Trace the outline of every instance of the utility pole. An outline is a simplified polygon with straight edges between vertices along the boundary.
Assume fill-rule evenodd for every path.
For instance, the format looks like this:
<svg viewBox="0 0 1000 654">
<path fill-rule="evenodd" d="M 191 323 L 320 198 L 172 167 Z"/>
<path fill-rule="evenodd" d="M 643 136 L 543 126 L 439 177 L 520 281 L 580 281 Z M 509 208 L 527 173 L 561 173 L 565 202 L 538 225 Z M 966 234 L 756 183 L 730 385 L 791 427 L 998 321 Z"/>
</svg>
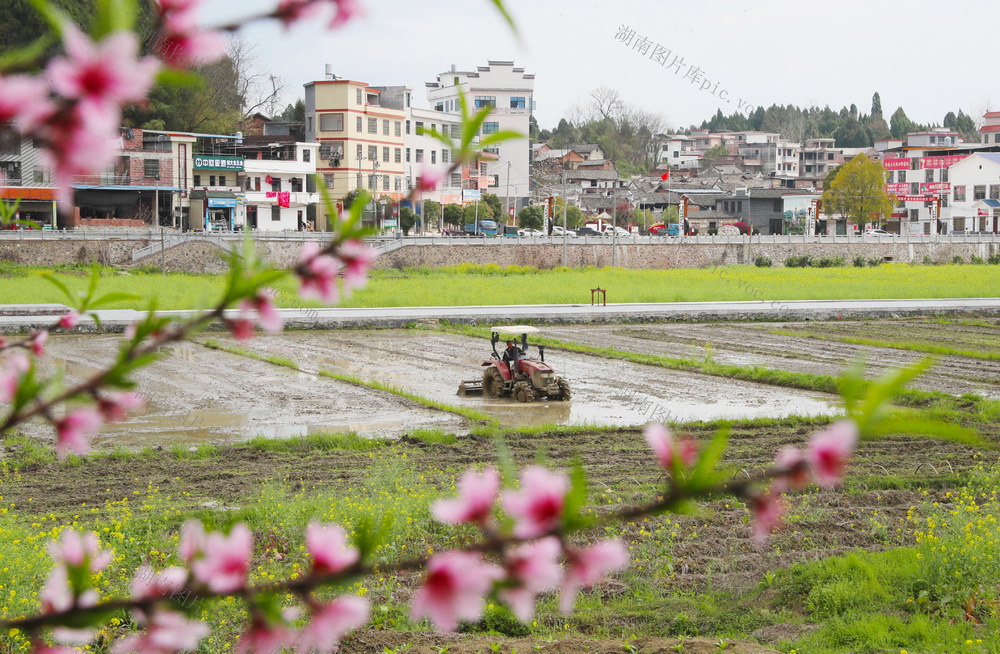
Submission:
<svg viewBox="0 0 1000 654">
<path fill-rule="evenodd" d="M 563 224 L 564 233 L 563 254 L 563 267 L 567 267 L 568 255 L 568 238 L 567 215 L 567 210 L 568 200 L 566 188 L 566 172 L 564 167 L 563 174 L 563 197 L 564 201 Z"/>
<path fill-rule="evenodd" d="M 506 180 L 506 189 L 505 210 L 506 214 L 505 221 L 510 218 L 510 192 L 509 194 L 510 186 L 510 171 L 512 163 L 511 161 L 508 161 L 508 166 Z"/>
</svg>

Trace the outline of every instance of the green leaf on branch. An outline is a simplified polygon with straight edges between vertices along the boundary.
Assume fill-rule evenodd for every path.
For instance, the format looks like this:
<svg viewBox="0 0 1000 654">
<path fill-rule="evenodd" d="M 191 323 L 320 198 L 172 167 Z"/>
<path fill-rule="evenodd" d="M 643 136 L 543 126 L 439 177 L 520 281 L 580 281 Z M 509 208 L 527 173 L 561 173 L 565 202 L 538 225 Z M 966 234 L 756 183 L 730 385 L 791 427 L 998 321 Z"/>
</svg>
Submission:
<svg viewBox="0 0 1000 654">
<path fill-rule="evenodd" d="M 355 524 L 353 529 L 354 533 L 351 539 L 352 544 L 360 551 L 360 562 L 368 562 L 381 544 L 387 541 L 391 533 L 394 519 L 391 513 L 385 513 L 382 517 L 380 523 L 376 523 L 372 517 L 368 516 L 363 517 Z"/>
<path fill-rule="evenodd" d="M 729 427 L 720 427 L 711 440 L 702 448 L 685 486 L 692 491 L 699 492 L 715 486 L 722 478 L 722 474 L 719 468 L 719 464 L 727 446 L 729 437 Z M 679 457 L 675 457 L 675 480 L 677 476 L 676 469 L 679 465 Z"/>
<path fill-rule="evenodd" d="M 61 38 L 64 25 L 71 22 L 65 13 L 60 9 L 54 6 L 46 0 L 29 0 L 31 4 L 42 17 L 49 25 L 53 33 L 57 37 Z"/>
<path fill-rule="evenodd" d="M 491 0 L 492 3 L 501 14 L 508 24 L 516 36 L 520 36 L 516 25 L 512 16 L 506 8 L 502 0 Z"/>
<path fill-rule="evenodd" d="M 136 0 L 97 0 L 95 8 L 95 14 L 92 24 L 92 35 L 96 41 L 114 32 L 134 30 L 138 9 Z"/>
<path fill-rule="evenodd" d="M 156 77 L 156 84 L 162 86 L 193 88 L 199 88 L 205 85 L 204 79 L 201 76 L 194 72 L 170 68 L 163 68 L 158 73 Z"/>
<path fill-rule="evenodd" d="M 0 55 L 0 71 L 6 72 L 29 71 L 37 68 L 38 63 L 44 56 L 47 50 L 54 44 L 55 40 L 51 35 L 43 35 L 24 47 L 12 50 Z"/>
<path fill-rule="evenodd" d="M 95 309 L 115 303 L 122 302 L 127 302 L 140 300 L 142 296 L 123 292 L 109 292 L 91 301 L 87 309 Z"/>
<path fill-rule="evenodd" d="M 504 141 L 509 140 L 524 138 L 524 135 L 519 132 L 512 130 L 502 130 L 493 132 L 479 141 L 480 148 Z"/>
<path fill-rule="evenodd" d="M 562 526 L 569 531 L 574 531 L 588 527 L 594 521 L 583 513 L 588 497 L 588 487 L 585 472 L 581 463 L 578 459 L 573 464 L 569 477 L 571 483 L 570 490 L 566 497 L 562 518 Z"/>
<path fill-rule="evenodd" d="M 51 274 L 46 273 L 41 276 L 51 283 L 65 295 L 71 308 L 78 308 L 78 304 L 79 298 L 72 292 L 69 289 L 63 282 Z"/>
</svg>

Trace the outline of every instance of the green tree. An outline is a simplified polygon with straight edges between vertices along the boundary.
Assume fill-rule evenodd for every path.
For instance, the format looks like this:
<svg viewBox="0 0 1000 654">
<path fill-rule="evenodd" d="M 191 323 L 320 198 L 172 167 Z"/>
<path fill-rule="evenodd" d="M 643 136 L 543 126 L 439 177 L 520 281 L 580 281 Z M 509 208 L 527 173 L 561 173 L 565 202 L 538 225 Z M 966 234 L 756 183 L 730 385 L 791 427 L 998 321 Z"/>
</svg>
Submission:
<svg viewBox="0 0 1000 654">
<path fill-rule="evenodd" d="M 443 209 L 443 218 L 445 223 L 452 226 L 461 227 L 464 223 L 464 211 L 462 206 L 458 204 L 453 203 L 446 205 Z"/>
<path fill-rule="evenodd" d="M 473 224 L 477 219 L 477 204 L 478 206 L 478 221 L 491 220 L 494 216 L 492 207 L 488 204 L 484 202 L 465 204 L 464 211 L 464 216 L 465 224 Z"/>
<path fill-rule="evenodd" d="M 570 204 L 566 210 L 566 224 L 568 229 L 575 229 L 581 225 L 583 221 L 583 214 L 579 207 Z M 563 226 L 563 216 L 564 198 L 557 196 L 554 202 L 554 225 Z"/>
<path fill-rule="evenodd" d="M 527 229 L 534 229 L 541 230 L 544 225 L 544 214 L 543 207 L 539 206 L 529 206 L 521 210 L 517 215 L 519 227 Z"/>
<path fill-rule="evenodd" d="M 438 224 L 441 217 L 441 206 L 438 202 L 430 200 L 425 200 L 423 203 L 423 208 L 424 218 L 423 222 L 425 230 Z"/>
<path fill-rule="evenodd" d="M 728 155 L 730 153 L 724 145 L 720 144 L 711 147 L 704 153 L 701 162 L 702 167 L 707 168 L 713 165 L 721 157 Z"/>
<path fill-rule="evenodd" d="M 892 139 L 904 139 L 909 132 L 916 131 L 917 125 L 910 120 L 903 109 L 900 106 L 892 115 L 890 119 L 890 131 Z"/>
<path fill-rule="evenodd" d="M 838 167 L 832 181 L 825 188 L 822 198 L 824 211 L 829 217 L 839 213 L 860 227 L 869 222 L 880 222 L 893 211 L 895 203 L 894 196 L 886 193 L 884 189 L 886 174 L 880 162 L 868 159 L 865 154 L 858 154 L 850 161 Z"/>
<path fill-rule="evenodd" d="M 964 136 L 967 141 L 978 141 L 979 137 L 974 120 L 968 115 L 961 110 L 959 110 L 955 123 L 955 130 Z"/>
<path fill-rule="evenodd" d="M 481 202 L 484 202 L 490 206 L 493 215 L 498 220 L 502 220 L 506 218 L 502 200 L 497 195 L 490 193 L 484 193 Z"/>
<path fill-rule="evenodd" d="M 408 235 L 410 230 L 415 226 L 416 220 L 416 215 L 412 208 L 403 206 L 400 210 L 400 228 L 404 235 Z"/>
<path fill-rule="evenodd" d="M 347 193 L 342 200 L 344 210 L 349 210 L 354 202 L 364 191 L 360 189 L 356 189 Z"/>
<path fill-rule="evenodd" d="M 876 91 L 873 96 L 872 103 L 871 113 L 872 117 L 882 117 L 882 107 L 879 93 Z"/>
</svg>

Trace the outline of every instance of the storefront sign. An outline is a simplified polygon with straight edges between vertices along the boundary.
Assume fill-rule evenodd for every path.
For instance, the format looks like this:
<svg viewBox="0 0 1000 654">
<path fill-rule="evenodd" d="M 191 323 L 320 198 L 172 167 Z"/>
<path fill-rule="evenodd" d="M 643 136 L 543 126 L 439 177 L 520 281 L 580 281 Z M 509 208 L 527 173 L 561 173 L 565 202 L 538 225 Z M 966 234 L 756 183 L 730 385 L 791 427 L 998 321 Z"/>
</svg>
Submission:
<svg viewBox="0 0 1000 654">
<path fill-rule="evenodd" d="M 230 199 L 222 198 L 208 198 L 208 208 L 236 208 L 237 204 L 237 200 L 234 198 Z"/>
<path fill-rule="evenodd" d="M 910 189 L 910 184 L 903 182 L 901 183 L 891 183 L 885 185 L 885 191 L 892 194 L 899 195 L 909 193 Z"/>
<path fill-rule="evenodd" d="M 244 171 L 244 157 L 216 155 L 209 156 L 205 155 L 196 155 L 194 158 L 194 169 L 208 170 Z"/>
<path fill-rule="evenodd" d="M 949 155 L 951 156 L 933 157 L 921 157 L 920 162 L 921 168 L 930 169 L 947 168 L 969 156 L 967 155 Z"/>
<path fill-rule="evenodd" d="M 920 183 L 920 193 L 933 193 L 937 194 L 942 193 L 950 193 L 951 187 L 949 182 L 933 182 L 931 183 Z"/>
<path fill-rule="evenodd" d="M 897 200 L 905 202 L 929 202 L 935 200 L 935 196 L 923 195 L 904 195 L 900 196 L 897 196 Z"/>
<path fill-rule="evenodd" d="M 907 170 L 911 169 L 910 158 L 892 158 L 890 159 L 883 159 L 881 162 L 885 170 Z"/>
</svg>

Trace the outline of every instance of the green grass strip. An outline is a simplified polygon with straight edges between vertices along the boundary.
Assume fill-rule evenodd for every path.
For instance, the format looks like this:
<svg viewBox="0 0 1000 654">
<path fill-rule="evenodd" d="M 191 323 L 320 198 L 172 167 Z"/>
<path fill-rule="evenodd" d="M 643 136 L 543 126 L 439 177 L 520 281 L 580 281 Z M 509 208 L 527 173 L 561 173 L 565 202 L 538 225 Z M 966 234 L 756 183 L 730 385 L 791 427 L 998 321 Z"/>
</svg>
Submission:
<svg viewBox="0 0 1000 654">
<path fill-rule="evenodd" d="M 778 336 L 797 337 L 859 345 L 906 350 L 938 355 L 947 355 L 989 360 L 1000 360 L 1000 353 L 973 351 L 920 343 L 884 341 L 859 337 L 843 336 L 831 336 L 810 332 L 781 329 L 774 329 L 769 332 Z"/>
</svg>

